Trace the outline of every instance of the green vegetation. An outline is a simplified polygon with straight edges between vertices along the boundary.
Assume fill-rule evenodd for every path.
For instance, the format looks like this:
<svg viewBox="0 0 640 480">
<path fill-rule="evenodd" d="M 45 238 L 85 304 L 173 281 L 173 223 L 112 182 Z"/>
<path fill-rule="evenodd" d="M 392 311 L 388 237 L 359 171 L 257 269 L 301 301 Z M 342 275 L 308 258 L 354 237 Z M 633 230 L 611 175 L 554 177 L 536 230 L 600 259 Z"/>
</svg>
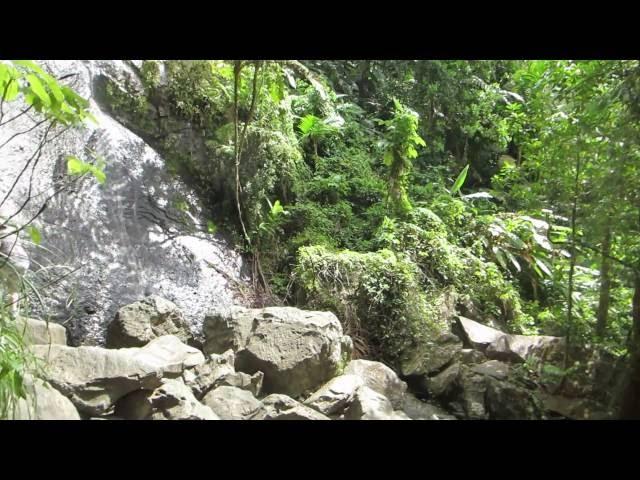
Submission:
<svg viewBox="0 0 640 480">
<path fill-rule="evenodd" d="M 404 281 L 425 293 L 450 286 L 474 303 L 482 318 L 489 318 L 517 332 L 560 334 L 585 344 L 595 338 L 610 351 L 624 355 L 631 326 L 630 303 L 637 260 L 637 149 L 635 139 L 637 61 L 374 61 L 274 62 L 167 61 L 165 86 L 158 86 L 158 65 L 146 61 L 141 72 L 148 92 L 129 105 L 127 114 L 161 96 L 176 119 L 198 126 L 202 153 L 185 155 L 184 140 L 167 135 L 162 144 L 177 173 L 198 187 L 221 223 L 238 232 L 242 225 L 245 247 L 257 264 L 254 272 L 274 301 L 326 303 L 328 293 L 337 291 L 329 276 L 322 281 L 322 293 L 310 287 L 309 278 L 321 267 L 304 259 L 321 258 L 342 270 L 346 258 L 358 264 L 379 260 L 402 268 Z M 402 288 L 385 293 L 385 303 L 404 309 Z M 399 271 L 371 267 L 382 286 Z M 275 217 L 271 209 L 277 200 L 287 214 Z M 383 345 L 372 320 L 370 341 Z M 389 324 L 407 315 L 387 312 Z M 411 336 L 416 332 L 396 325 L 392 328 Z M 406 305 L 417 312 L 423 307 Z"/>
<path fill-rule="evenodd" d="M 107 81 L 103 96 L 112 113 L 162 152 L 170 170 L 194 187 L 209 209 L 208 231 L 230 230 L 253 263 L 253 279 L 265 302 L 334 310 L 356 342 L 357 353 L 393 363 L 446 328 L 442 296 L 455 296 L 458 310 L 515 333 L 560 335 L 568 338 L 564 372 L 572 368 L 571 347 L 591 344 L 630 361 L 630 390 L 637 389 L 640 366 L 640 151 L 638 144 L 640 77 L 639 61 L 316 61 L 145 61 L 139 71 L 141 89 L 124 91 Z M 69 121 L 80 101 L 28 64 L 21 64 L 30 71 L 18 83 L 26 101 L 60 122 Z M 2 63 L 0 81 L 9 100 L 18 94 L 10 80 L 19 71 Z M 101 176 L 93 168 L 72 163 L 69 170 Z M 182 199 L 180 209 L 191 208 Z"/>
</svg>

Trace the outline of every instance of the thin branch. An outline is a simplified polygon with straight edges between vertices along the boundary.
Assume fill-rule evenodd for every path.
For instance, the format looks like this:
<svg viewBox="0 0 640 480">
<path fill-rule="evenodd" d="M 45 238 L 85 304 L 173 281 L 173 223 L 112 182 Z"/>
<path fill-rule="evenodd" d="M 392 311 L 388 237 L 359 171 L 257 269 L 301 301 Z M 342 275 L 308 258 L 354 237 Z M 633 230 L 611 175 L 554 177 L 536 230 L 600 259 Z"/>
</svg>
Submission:
<svg viewBox="0 0 640 480">
<path fill-rule="evenodd" d="M 22 111 L 18 114 L 12 117 L 1 123 L 0 122 L 0 126 L 4 126 L 20 117 L 28 112 L 34 107 L 31 105 L 26 109 Z"/>
<path fill-rule="evenodd" d="M 47 119 L 41 120 L 43 121 L 38 122 L 32 127 L 24 131 L 20 132 L 18 132 L 13 135 L 2 144 L 0 145 L 0 149 L 1 149 L 17 136 L 28 133 L 33 130 L 47 121 Z"/>
<path fill-rule="evenodd" d="M 80 265 L 74 269 L 44 285 L 42 288 L 47 288 L 55 284 L 74 273 L 86 265 Z M 8 307 L 22 300 L 27 298 L 26 293 L 11 302 L 6 304 L 4 304 L 4 308 Z"/>
<path fill-rule="evenodd" d="M 42 149 L 46 141 L 48 133 L 52 127 L 52 123 L 47 129 L 40 143 L 34 152 L 25 164 L 23 168 L 15 179 L 12 185 L 0 203 L 0 207 L 2 207 L 9 197 L 15 188 L 20 179 L 27 169 L 35 157 L 41 155 Z M 15 214 L 13 216 L 6 220 L 0 225 L 5 225 Z"/>
</svg>

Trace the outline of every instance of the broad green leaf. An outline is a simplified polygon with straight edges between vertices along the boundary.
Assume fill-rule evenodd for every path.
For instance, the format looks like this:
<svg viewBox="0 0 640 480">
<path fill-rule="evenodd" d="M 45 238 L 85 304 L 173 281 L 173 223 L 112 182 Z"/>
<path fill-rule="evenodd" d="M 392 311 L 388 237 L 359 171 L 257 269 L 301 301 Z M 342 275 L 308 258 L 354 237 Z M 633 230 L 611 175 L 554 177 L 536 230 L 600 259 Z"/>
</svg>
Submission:
<svg viewBox="0 0 640 480">
<path fill-rule="evenodd" d="M 468 170 L 469 169 L 469 165 L 468 165 L 464 167 L 464 168 L 458 176 L 452 188 L 451 193 L 454 194 L 458 192 L 460 190 L 466 179 Z"/>
<path fill-rule="evenodd" d="M 215 234 L 217 230 L 217 226 L 216 225 L 212 220 L 208 220 L 207 223 L 207 232 L 211 234 Z"/>
<path fill-rule="evenodd" d="M 106 180 L 106 176 L 105 172 L 101 169 L 95 166 L 91 166 L 91 170 L 90 170 L 92 174 L 100 184 L 104 184 Z"/>
<path fill-rule="evenodd" d="M 299 129 L 304 135 L 308 135 L 310 131 L 314 128 L 319 119 L 313 115 L 307 115 L 303 117 L 299 125 Z"/>
<path fill-rule="evenodd" d="M 279 200 L 276 200 L 272 206 L 271 205 L 270 216 L 275 217 L 285 212 L 285 211 L 281 204 Z"/>
<path fill-rule="evenodd" d="M 0 90 L 0 96 L 4 95 L 4 101 L 9 102 L 16 98 L 19 92 L 19 85 L 17 79 L 9 78 L 4 84 L 0 84 L 2 87 Z"/>
<path fill-rule="evenodd" d="M 18 65 L 36 72 L 42 75 L 46 75 L 46 72 L 34 62 L 30 60 L 16 60 L 12 62 L 16 65 Z"/>
<path fill-rule="evenodd" d="M 48 94 L 40 81 L 37 76 L 33 74 L 30 74 L 26 77 L 29 82 L 31 89 L 45 105 L 50 106 L 51 104 L 51 100 Z"/>
<path fill-rule="evenodd" d="M 418 135 L 414 135 L 416 136 L 412 137 L 413 140 L 416 144 L 421 146 L 426 147 L 426 142 Z"/>
<path fill-rule="evenodd" d="M 511 252 L 507 251 L 506 250 L 506 254 L 507 256 L 518 272 L 521 272 L 521 267 L 519 263 Z"/>
<path fill-rule="evenodd" d="M 74 156 L 69 156 L 67 159 L 67 169 L 69 174 L 75 176 L 82 175 L 88 172 L 88 165 L 80 160 Z"/>
<path fill-rule="evenodd" d="M 65 97 L 57 82 L 53 77 L 47 76 L 47 84 L 53 96 L 57 101 L 61 103 L 65 101 Z"/>
<path fill-rule="evenodd" d="M 502 249 L 496 249 L 495 254 L 496 254 L 496 258 L 498 261 L 501 267 L 505 270 L 507 270 L 507 264 L 506 266 L 505 256 Z"/>
<path fill-rule="evenodd" d="M 92 165 L 81 160 L 74 156 L 69 156 L 67 159 L 67 170 L 70 175 L 77 176 L 83 175 L 89 173 L 93 175 L 100 184 L 104 184 L 106 180 L 106 175 L 102 168 L 103 168 L 103 161 L 98 165 Z"/>
<path fill-rule="evenodd" d="M 549 276 L 552 276 L 552 273 L 549 268 L 543 261 L 536 257 L 534 257 L 535 262 L 538 267 L 546 274 Z"/>
</svg>

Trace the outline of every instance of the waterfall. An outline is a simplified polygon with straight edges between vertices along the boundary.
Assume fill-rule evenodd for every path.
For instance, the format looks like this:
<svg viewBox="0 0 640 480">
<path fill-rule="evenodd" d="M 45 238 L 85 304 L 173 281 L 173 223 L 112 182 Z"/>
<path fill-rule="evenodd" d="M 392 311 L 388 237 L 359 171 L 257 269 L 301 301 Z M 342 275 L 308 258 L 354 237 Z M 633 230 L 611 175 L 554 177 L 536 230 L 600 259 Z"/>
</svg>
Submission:
<svg viewBox="0 0 640 480">
<path fill-rule="evenodd" d="M 52 198 L 47 208 L 34 222 L 43 236 L 38 246 L 25 239 L 25 247 L 32 259 L 29 277 L 39 289 L 40 297 L 31 294 L 31 314 L 65 324 L 72 344 L 103 345 L 106 327 L 120 307 L 151 294 L 158 294 L 176 303 L 183 311 L 195 334 L 199 334 L 204 315 L 210 307 L 242 303 L 234 287 L 245 281 L 242 258 L 222 235 L 206 233 L 207 218 L 193 191 L 165 170 L 163 158 L 140 138 L 101 110 L 92 95 L 92 79 L 106 71 L 126 71 L 131 66 L 121 61 L 47 61 L 39 63 L 58 78 L 69 75 L 62 83 L 69 85 L 90 102 L 97 124 L 90 122 L 79 128 L 65 131 L 59 126 L 47 136 L 54 139 L 45 146 L 32 175 L 24 175 L 10 196 L 11 205 L 21 205 L 30 190 L 38 195 L 21 214 L 25 218 L 36 212 L 47 194 L 53 192 L 66 175 L 66 157 L 73 154 L 84 160 L 100 157 L 105 159 L 107 180 L 102 186 L 92 177 L 82 178 L 71 191 L 65 191 Z M 38 144 L 45 125 L 16 137 L 0 149 L 0 194 L 4 197 Z M 24 116 L 0 128 L 0 145 L 12 136 L 33 126 L 34 119 Z M 8 116 L 17 111 L 20 101 L 4 106 Z M 176 207 L 178 201 L 189 206 L 188 212 Z M 66 274 L 66 278 L 47 285 Z"/>
</svg>

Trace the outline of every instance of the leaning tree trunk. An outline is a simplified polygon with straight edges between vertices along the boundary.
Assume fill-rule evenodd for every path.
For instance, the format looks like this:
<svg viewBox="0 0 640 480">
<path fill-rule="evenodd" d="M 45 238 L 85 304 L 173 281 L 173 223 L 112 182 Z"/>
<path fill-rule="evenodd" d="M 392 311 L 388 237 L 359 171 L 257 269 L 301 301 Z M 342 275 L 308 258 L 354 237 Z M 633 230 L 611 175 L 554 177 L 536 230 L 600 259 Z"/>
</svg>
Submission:
<svg viewBox="0 0 640 480">
<path fill-rule="evenodd" d="M 625 419 L 640 419 L 640 273 L 636 273 L 634 284 L 634 294 L 632 304 L 632 319 L 633 317 L 631 344 L 631 352 L 629 364 L 629 370 L 622 396 L 620 407 L 620 418 Z"/>
<path fill-rule="evenodd" d="M 567 310 L 566 335 L 566 343 L 564 363 L 564 369 L 569 368 L 570 358 L 570 348 L 572 340 L 573 310 L 574 276 L 577 259 L 577 250 L 576 246 L 577 230 L 577 222 L 576 224 L 578 201 L 580 184 L 581 162 L 579 154 L 576 161 L 575 177 L 571 218 L 571 237 L 570 260 L 570 265 L 568 283 Z"/>
<path fill-rule="evenodd" d="M 611 263 L 610 259 L 611 241 L 611 227 L 609 223 L 606 226 L 602 247 L 602 256 L 600 274 L 600 287 L 596 331 L 597 336 L 601 338 L 605 336 L 608 320 L 608 315 L 610 299 L 610 273 Z"/>
</svg>

